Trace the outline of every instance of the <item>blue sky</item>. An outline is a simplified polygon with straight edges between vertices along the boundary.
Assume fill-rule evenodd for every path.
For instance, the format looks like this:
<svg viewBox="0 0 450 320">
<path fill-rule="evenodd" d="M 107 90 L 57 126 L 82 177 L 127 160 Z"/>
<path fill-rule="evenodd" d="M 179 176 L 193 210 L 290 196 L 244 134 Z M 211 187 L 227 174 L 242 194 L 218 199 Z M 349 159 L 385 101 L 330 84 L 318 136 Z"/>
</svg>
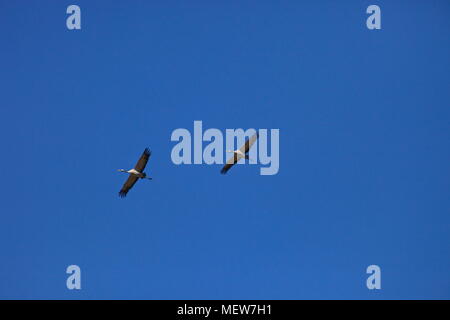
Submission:
<svg viewBox="0 0 450 320">
<path fill-rule="evenodd" d="M 0 224 L 0 299 L 446 299 L 450 298 L 450 146 L 450 42 L 449 1 L 443 1 L 163 1 L 40 1 L 30 2 L 1 0 L 0 5 L 0 71 L 1 104 L 0 132 L 2 138 Z M 203 128 L 280 128 L 280 169 L 278 175 L 260 176 L 258 165 L 238 166 L 223 177 L 219 165 L 174 165 L 170 159 L 172 130 L 179 128 L 193 129 L 193 120 L 203 120 Z M 116 169 L 132 167 L 146 146 L 154 152 L 147 168 L 154 181 L 140 181 L 124 200 L 116 196 L 126 177 Z M 66 7 L 72 3 L 81 6 L 82 30 L 69 31 L 66 27 Z M 65 269 L 72 264 L 81 266 L 82 290 L 67 290 Z M 382 13 L 382 30 L 366 29 L 366 7 L 378 3 Z M 366 289 L 366 267 L 373 264 L 381 266 L 382 290 Z"/>
</svg>

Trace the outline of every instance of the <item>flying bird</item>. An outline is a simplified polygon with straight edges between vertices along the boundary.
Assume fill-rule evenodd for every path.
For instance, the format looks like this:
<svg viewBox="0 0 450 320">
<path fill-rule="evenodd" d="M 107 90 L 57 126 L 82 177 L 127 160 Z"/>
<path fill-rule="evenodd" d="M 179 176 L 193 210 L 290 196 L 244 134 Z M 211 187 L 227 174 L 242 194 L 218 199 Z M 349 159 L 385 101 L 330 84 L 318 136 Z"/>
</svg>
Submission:
<svg viewBox="0 0 450 320">
<path fill-rule="evenodd" d="M 251 137 L 250 137 L 242 147 L 237 150 L 233 151 L 234 150 L 227 150 L 227 152 L 232 153 L 233 153 L 233 156 L 228 159 L 225 165 L 221 170 L 221 174 L 226 174 L 230 168 L 240 160 L 243 158 L 248 159 L 249 159 L 249 157 L 248 153 L 251 147 L 260 135 L 256 133 Z"/>
<path fill-rule="evenodd" d="M 129 170 L 119 169 L 118 172 L 124 172 L 129 174 L 129 176 L 119 192 L 119 197 L 125 197 L 129 191 L 139 179 L 147 179 L 151 180 L 153 178 L 147 176 L 144 170 L 152 152 L 147 148 L 146 148 L 138 161 L 133 169 Z"/>
</svg>

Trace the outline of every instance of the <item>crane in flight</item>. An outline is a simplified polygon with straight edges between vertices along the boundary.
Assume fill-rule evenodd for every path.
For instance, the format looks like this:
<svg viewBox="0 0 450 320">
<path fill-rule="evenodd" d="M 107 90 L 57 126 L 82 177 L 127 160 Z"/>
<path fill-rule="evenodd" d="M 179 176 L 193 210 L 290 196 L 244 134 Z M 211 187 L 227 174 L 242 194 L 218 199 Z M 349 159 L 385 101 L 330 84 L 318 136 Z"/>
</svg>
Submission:
<svg viewBox="0 0 450 320">
<path fill-rule="evenodd" d="M 152 180 L 152 178 L 147 176 L 144 170 L 149 159 L 151 155 L 151 151 L 147 148 L 146 148 L 138 161 L 133 169 L 128 170 L 120 169 L 117 171 L 127 173 L 129 174 L 128 178 L 124 184 L 119 192 L 119 196 L 122 198 L 126 196 L 129 191 L 139 179 L 147 179 Z"/>
<path fill-rule="evenodd" d="M 233 151 L 234 150 L 228 150 L 225 152 L 233 153 L 233 156 L 228 159 L 225 165 L 221 170 L 221 174 L 226 174 L 230 168 L 240 160 L 243 158 L 248 159 L 249 159 L 249 157 L 248 153 L 251 147 L 260 135 L 256 132 L 254 135 L 247 140 L 245 144 L 238 149 Z"/>
</svg>

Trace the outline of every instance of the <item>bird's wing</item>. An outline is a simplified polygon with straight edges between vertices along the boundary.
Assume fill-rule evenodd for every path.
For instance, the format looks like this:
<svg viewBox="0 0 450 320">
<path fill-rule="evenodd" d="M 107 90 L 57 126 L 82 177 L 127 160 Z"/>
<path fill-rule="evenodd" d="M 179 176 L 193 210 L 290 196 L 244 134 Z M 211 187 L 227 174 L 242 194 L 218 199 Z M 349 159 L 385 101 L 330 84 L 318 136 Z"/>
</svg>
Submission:
<svg viewBox="0 0 450 320">
<path fill-rule="evenodd" d="M 146 148 L 138 161 L 135 166 L 134 169 L 141 173 L 143 172 L 145 168 L 149 158 L 151 154 L 151 151 L 147 148 Z"/>
<path fill-rule="evenodd" d="M 256 133 L 246 141 L 246 142 L 239 150 L 243 153 L 245 154 L 246 153 L 250 150 L 251 146 L 252 146 L 259 136 L 259 134 L 258 132 Z"/>
<path fill-rule="evenodd" d="M 128 192 L 134 185 L 139 178 L 136 176 L 130 173 L 128 178 L 122 187 L 122 188 L 119 192 L 119 196 L 123 198 L 124 197 L 126 196 Z"/>
<path fill-rule="evenodd" d="M 233 156 L 228 159 L 225 165 L 221 170 L 222 175 L 223 174 L 226 174 L 231 167 L 239 161 L 242 157 L 242 156 L 235 153 Z"/>
</svg>

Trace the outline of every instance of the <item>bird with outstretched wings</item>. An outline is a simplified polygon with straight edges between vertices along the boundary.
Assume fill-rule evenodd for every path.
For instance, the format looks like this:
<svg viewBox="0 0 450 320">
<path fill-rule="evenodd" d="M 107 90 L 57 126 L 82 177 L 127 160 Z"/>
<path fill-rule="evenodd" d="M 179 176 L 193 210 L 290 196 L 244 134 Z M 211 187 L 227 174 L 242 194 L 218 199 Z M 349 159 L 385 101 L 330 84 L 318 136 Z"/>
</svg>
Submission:
<svg viewBox="0 0 450 320">
<path fill-rule="evenodd" d="M 135 166 L 134 169 L 127 171 L 129 174 L 128 178 L 124 184 L 119 192 L 119 196 L 123 198 L 124 197 L 126 196 L 129 191 L 140 178 L 142 178 L 140 179 L 146 178 L 146 173 L 145 175 L 144 170 L 151 155 L 151 151 L 147 148 L 146 148 L 138 161 Z"/>
<path fill-rule="evenodd" d="M 249 158 L 248 153 L 250 149 L 259 136 L 259 133 L 255 133 L 253 136 L 248 139 L 242 147 L 235 151 L 233 151 L 233 156 L 228 159 L 225 165 L 221 170 L 221 174 L 226 174 L 234 164 L 238 163 L 240 159 L 244 158 L 248 159 Z"/>
</svg>

